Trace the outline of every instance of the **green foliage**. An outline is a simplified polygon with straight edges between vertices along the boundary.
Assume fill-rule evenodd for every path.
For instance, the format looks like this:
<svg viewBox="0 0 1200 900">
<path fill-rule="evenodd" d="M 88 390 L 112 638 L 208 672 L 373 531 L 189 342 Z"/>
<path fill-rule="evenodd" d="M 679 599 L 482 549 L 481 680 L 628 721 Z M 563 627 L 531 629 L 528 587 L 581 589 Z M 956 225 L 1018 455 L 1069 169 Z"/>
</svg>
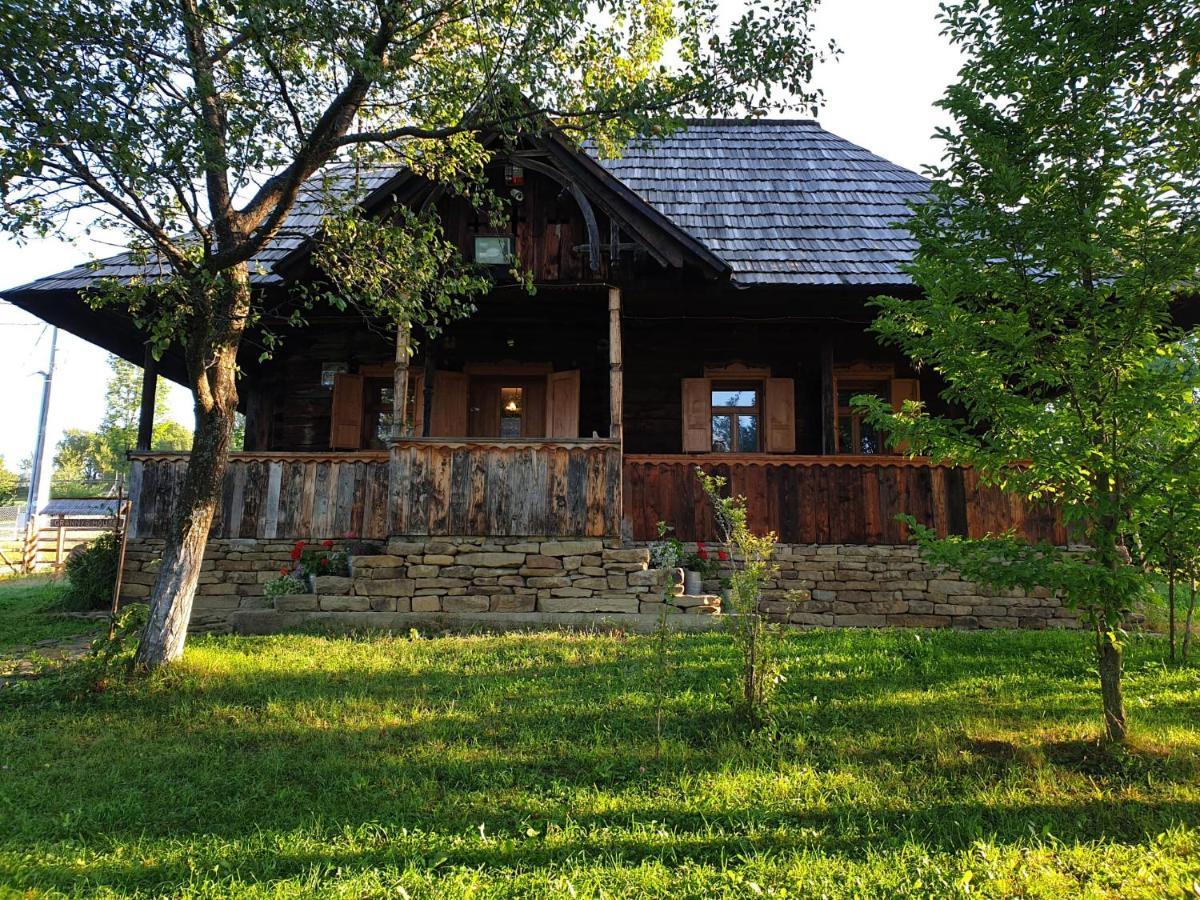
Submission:
<svg viewBox="0 0 1200 900">
<path fill-rule="evenodd" d="M 767 621 L 760 608 L 762 588 L 778 570 L 770 561 L 777 543 L 775 534 L 754 535 L 748 526 L 746 498 L 741 496 L 724 497 L 725 477 L 710 475 L 697 466 L 696 475 L 713 508 L 719 536 L 729 560 L 729 617 L 730 629 L 741 652 L 742 666 L 735 692 L 734 707 L 736 713 L 754 726 L 766 725 L 770 718 L 770 701 L 783 676 L 779 663 L 780 629 Z"/>
<path fill-rule="evenodd" d="M 46 576 L 0 579 L 0 655 L 6 655 L 17 647 L 26 647 L 39 641 L 67 638 L 91 630 L 95 625 L 75 619 L 68 619 L 58 615 L 62 608 L 62 597 L 67 587 L 62 581 L 50 581 Z"/>
<path fill-rule="evenodd" d="M 100 480 L 113 481 L 119 475 L 128 475 L 127 452 L 136 446 L 141 397 L 142 369 L 119 357 L 110 356 L 108 361 L 111 372 L 106 385 L 106 402 L 105 413 L 98 430 L 66 429 L 55 450 L 53 483 L 64 496 L 77 496 L 87 492 L 86 481 Z M 152 434 L 152 450 L 186 450 L 191 448 L 191 432 L 183 426 L 167 417 L 168 410 L 166 394 L 161 382 L 155 396 L 155 422 Z"/>
<path fill-rule="evenodd" d="M 289 573 L 286 569 L 282 569 L 279 577 L 267 582 L 264 588 L 265 595 L 270 598 L 287 595 L 304 594 L 309 592 L 309 587 L 307 582 L 297 575 Z"/>
<path fill-rule="evenodd" d="M 1141 528 L 1158 518 L 1175 472 L 1200 450 L 1200 422 L 1193 402 L 1199 371 L 1171 316 L 1174 297 L 1194 291 L 1200 264 L 1200 97 L 1193 49 L 1200 38 L 1200 19 L 1177 5 L 1138 0 L 1125 3 L 966 0 L 943 8 L 944 31 L 969 59 L 940 104 L 955 123 L 940 132 L 946 151 L 927 202 L 915 208 L 910 228 L 919 245 L 910 273 L 922 292 L 918 298 L 878 298 L 875 328 L 881 339 L 945 380 L 942 397 L 951 413 L 937 416 L 910 402 L 896 415 L 877 400 L 857 397 L 855 403 L 894 440 L 940 461 L 972 465 L 986 483 L 1058 506 L 1075 539 L 1087 545 L 1079 565 L 1061 554 L 1016 547 L 1009 537 L 970 549 L 959 541 L 945 549 L 956 561 L 988 567 L 991 583 L 1033 579 L 1060 586 L 1102 635 L 1114 635 L 1124 612 L 1146 589 L 1142 573 L 1127 564 Z M 986 563 L 993 553 L 1014 571 L 1009 575 Z"/>
<path fill-rule="evenodd" d="M 0 687 L 0 882 L 18 895 L 493 898 L 702 897 L 958 898 L 1183 897 L 1200 875 L 1198 683 L 1193 670 L 1167 669 L 1161 640 L 1132 641 L 1128 668 L 1144 703 L 1138 744 L 1120 753 L 1097 748 L 1083 635 L 1077 634 L 841 631 L 789 633 L 780 652 L 793 676 L 780 690 L 772 739 L 747 741 L 715 698 L 741 659 L 726 634 L 674 634 L 668 639 L 674 659 L 663 754 L 647 728 L 655 669 L 651 636 L 554 633 L 456 636 L 198 637 L 176 671 L 127 683 L 114 675 L 107 690 L 24 698 Z"/>
<path fill-rule="evenodd" d="M 18 474 L 10 470 L 5 463 L 2 455 L 0 455 L 0 505 L 7 505 L 14 502 L 17 495 L 19 479 Z"/>
<path fill-rule="evenodd" d="M 65 567 L 68 585 L 62 599 L 63 608 L 75 610 L 88 610 L 105 609 L 111 606 L 117 573 L 120 542 L 115 533 L 106 533 L 97 538 L 85 547 L 74 551 L 69 555 Z"/>
</svg>

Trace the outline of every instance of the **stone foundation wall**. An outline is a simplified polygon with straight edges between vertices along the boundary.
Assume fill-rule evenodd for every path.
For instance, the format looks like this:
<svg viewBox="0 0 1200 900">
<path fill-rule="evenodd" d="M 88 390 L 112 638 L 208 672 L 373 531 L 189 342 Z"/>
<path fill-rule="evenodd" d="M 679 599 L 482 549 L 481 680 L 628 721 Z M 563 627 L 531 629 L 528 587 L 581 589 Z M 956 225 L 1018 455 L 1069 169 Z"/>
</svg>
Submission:
<svg viewBox="0 0 1200 900">
<path fill-rule="evenodd" d="M 240 619 L 261 619 L 271 610 L 293 618 L 298 614 L 354 614 L 356 624 L 368 624 L 372 614 L 379 614 L 380 627 L 387 627 L 384 616 L 397 614 L 562 615 L 580 614 L 656 616 L 662 609 L 663 573 L 649 569 L 648 547 L 626 545 L 616 539 L 494 538 L 438 538 L 392 538 L 381 555 L 354 557 L 351 578 L 319 578 L 313 594 L 268 598 L 264 588 L 290 563 L 291 542 L 233 539 L 209 541 L 193 611 L 192 630 L 229 630 Z M 801 627 L 885 627 L 1030 628 L 1077 627 L 1076 616 L 1047 591 L 991 593 L 951 575 L 930 571 L 912 546 L 782 545 L 777 550 L 778 575 L 763 593 L 763 609 L 777 619 Z M 162 540 L 133 540 L 128 547 L 122 597 L 128 602 L 147 598 L 162 549 Z M 711 597 L 677 598 L 673 610 L 711 614 L 718 611 Z M 720 593 L 720 577 L 705 583 L 706 594 Z"/>
</svg>

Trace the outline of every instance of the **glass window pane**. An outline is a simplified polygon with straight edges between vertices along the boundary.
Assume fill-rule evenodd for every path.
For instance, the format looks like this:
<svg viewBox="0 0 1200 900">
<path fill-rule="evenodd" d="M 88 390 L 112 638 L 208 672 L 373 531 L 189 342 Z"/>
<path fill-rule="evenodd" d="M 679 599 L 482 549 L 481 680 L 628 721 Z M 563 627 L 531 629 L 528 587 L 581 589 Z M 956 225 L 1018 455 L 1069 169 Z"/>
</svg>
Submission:
<svg viewBox="0 0 1200 900">
<path fill-rule="evenodd" d="M 856 449 L 853 441 L 852 420 L 850 416 L 840 415 L 838 421 L 838 447 L 841 453 L 855 453 Z"/>
<path fill-rule="evenodd" d="M 731 449 L 732 417 L 728 415 L 714 415 L 712 419 L 712 451 L 717 452 L 727 452 Z"/>
<path fill-rule="evenodd" d="M 712 391 L 712 407 L 753 407 L 757 405 L 757 391 L 753 389 L 721 389 Z"/>
<path fill-rule="evenodd" d="M 738 422 L 738 450 L 744 452 L 753 452 L 759 450 L 759 439 L 758 418 L 754 416 L 740 415 L 736 418 Z"/>
<path fill-rule="evenodd" d="M 385 447 L 392 436 L 393 416 L 391 412 L 381 412 L 377 414 L 376 434 L 376 438 L 380 446 Z"/>
<path fill-rule="evenodd" d="M 882 437 L 879 430 L 865 423 L 860 423 L 860 443 L 859 452 L 863 454 L 878 454 L 884 452 Z"/>
</svg>

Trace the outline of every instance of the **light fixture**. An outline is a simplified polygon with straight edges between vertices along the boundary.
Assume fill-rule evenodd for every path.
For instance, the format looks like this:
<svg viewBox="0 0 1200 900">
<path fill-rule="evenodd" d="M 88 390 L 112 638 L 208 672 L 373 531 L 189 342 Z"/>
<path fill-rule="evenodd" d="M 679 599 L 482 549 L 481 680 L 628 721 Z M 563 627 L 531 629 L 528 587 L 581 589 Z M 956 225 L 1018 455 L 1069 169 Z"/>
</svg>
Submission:
<svg viewBox="0 0 1200 900">
<path fill-rule="evenodd" d="M 506 411 L 515 413 L 519 411 L 519 407 L 517 402 L 515 398 L 509 400 L 505 407 Z"/>
<path fill-rule="evenodd" d="M 321 379 L 321 385 L 324 387 L 333 387 L 337 375 L 348 373 L 350 365 L 346 362 L 322 362 Z"/>
<path fill-rule="evenodd" d="M 512 260 L 512 238 L 505 236 L 475 236 L 474 241 L 474 257 L 476 262 L 482 265 L 495 266 L 508 265 Z"/>
</svg>

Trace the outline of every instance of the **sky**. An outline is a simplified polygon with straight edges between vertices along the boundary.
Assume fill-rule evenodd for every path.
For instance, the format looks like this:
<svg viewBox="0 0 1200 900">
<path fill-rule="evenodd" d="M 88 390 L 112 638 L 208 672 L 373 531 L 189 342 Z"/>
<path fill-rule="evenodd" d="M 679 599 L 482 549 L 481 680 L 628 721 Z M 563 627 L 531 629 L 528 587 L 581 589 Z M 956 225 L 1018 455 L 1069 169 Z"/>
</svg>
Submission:
<svg viewBox="0 0 1200 900">
<path fill-rule="evenodd" d="M 825 128 L 899 164 L 918 171 L 939 159 L 939 147 L 932 134 L 946 119 L 933 105 L 952 81 L 962 60 L 940 35 L 935 16 L 938 0 L 824 0 L 814 17 L 819 45 L 835 39 L 843 53 L 814 72 L 814 85 L 824 91 L 824 105 L 817 116 Z M 0 454 L 12 470 L 33 453 L 43 380 L 49 354 L 49 329 L 39 319 L 8 304 L 0 303 Z M 71 335 L 60 331 L 46 445 L 50 453 L 66 428 L 95 429 L 103 416 L 108 353 Z M 121 248 L 77 237 L 73 240 L 44 240 L 21 243 L 0 237 L 0 291 L 117 251 Z M 170 417 L 191 425 L 191 400 L 186 390 L 172 383 L 168 390 Z M 742 4 L 736 0 L 725 0 L 734 9 Z"/>
</svg>

